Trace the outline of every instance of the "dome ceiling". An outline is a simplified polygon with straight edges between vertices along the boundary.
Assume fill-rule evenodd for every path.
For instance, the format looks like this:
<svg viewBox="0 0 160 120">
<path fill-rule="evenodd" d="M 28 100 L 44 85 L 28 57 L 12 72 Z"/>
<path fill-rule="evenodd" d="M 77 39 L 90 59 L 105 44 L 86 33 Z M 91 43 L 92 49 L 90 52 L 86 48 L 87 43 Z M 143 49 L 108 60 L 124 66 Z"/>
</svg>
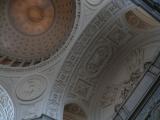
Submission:
<svg viewBox="0 0 160 120">
<path fill-rule="evenodd" d="M 71 0 L 57 0 L 59 1 L 51 0 L 1 0 L 0 3 L 0 55 L 3 56 L 7 56 L 8 59 L 12 59 L 20 61 L 38 61 L 42 59 L 46 59 L 48 58 L 56 52 L 67 39 L 69 36 L 73 27 L 75 18 L 75 12 L 76 8 L 75 1 Z"/>
<path fill-rule="evenodd" d="M 47 31 L 52 24 L 54 19 L 54 6 L 53 6 L 51 1 L 49 0 L 24 0 L 26 1 L 18 0 L 12 0 L 10 6 L 9 12 L 9 16 L 11 19 L 13 23 L 17 29 L 18 30 L 23 33 L 25 33 L 29 35 L 35 35 L 40 34 Z"/>
</svg>

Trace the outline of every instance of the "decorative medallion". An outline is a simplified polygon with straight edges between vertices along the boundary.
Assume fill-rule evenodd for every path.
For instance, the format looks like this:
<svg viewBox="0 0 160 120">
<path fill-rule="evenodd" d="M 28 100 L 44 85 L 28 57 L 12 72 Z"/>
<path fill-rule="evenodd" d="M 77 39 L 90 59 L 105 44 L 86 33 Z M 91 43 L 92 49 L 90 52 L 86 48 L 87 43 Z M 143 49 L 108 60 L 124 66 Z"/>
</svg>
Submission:
<svg viewBox="0 0 160 120">
<path fill-rule="evenodd" d="M 9 96 L 6 90 L 0 85 L 0 120 L 14 120 L 14 107 L 12 101 Z"/>
<path fill-rule="evenodd" d="M 37 99 L 41 96 L 42 96 L 46 89 L 47 83 L 47 79 L 44 77 L 40 75 L 33 75 L 28 77 L 23 79 L 18 85 L 16 90 L 16 94 L 18 98 L 19 99 L 23 101 L 31 101 Z"/>
</svg>

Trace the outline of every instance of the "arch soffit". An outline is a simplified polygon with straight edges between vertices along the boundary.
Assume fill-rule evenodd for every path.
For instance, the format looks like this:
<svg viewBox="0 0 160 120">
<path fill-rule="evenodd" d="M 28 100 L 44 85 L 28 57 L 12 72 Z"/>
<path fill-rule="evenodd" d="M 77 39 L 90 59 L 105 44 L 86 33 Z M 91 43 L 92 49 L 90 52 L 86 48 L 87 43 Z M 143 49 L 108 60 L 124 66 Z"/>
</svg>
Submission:
<svg viewBox="0 0 160 120">
<path fill-rule="evenodd" d="M 50 116 L 58 119 L 61 113 L 60 112 L 64 105 L 63 103 L 66 96 L 72 98 L 77 98 L 82 100 L 87 107 L 88 107 L 96 87 L 97 81 L 97 77 L 110 59 L 113 53 L 119 48 L 129 41 L 130 41 L 140 35 L 133 30 L 125 27 L 126 23 L 122 22 L 121 14 L 122 14 L 129 10 L 129 8 L 137 8 L 128 0 L 120 0 L 116 2 L 111 1 L 102 9 L 83 32 L 71 50 L 62 67 L 52 88 L 48 102 L 46 113 Z"/>
</svg>

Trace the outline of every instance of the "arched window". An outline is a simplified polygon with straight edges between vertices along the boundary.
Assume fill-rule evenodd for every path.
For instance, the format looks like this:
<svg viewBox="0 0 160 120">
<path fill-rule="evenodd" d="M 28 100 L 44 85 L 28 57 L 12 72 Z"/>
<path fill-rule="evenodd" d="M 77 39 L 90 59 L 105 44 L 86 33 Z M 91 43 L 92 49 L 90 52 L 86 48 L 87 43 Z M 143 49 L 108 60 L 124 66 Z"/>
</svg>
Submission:
<svg viewBox="0 0 160 120">
<path fill-rule="evenodd" d="M 6 90 L 0 85 L 0 120 L 14 120 L 14 109 L 13 104 Z"/>
<path fill-rule="evenodd" d="M 65 105 L 64 110 L 63 120 L 87 120 L 87 117 L 85 113 L 81 108 L 81 107 L 76 104 L 73 103 Z"/>
</svg>

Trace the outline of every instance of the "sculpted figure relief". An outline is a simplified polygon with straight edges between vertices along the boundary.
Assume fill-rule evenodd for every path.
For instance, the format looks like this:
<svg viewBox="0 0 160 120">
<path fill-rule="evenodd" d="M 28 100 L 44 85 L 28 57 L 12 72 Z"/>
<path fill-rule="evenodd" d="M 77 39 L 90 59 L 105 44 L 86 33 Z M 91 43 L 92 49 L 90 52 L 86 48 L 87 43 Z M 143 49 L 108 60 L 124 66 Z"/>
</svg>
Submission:
<svg viewBox="0 0 160 120">
<path fill-rule="evenodd" d="M 34 100 L 40 97 L 44 92 L 46 88 L 46 78 L 45 78 L 42 76 L 34 75 L 36 76 L 30 76 L 30 77 L 23 80 L 21 81 L 23 82 L 20 82 L 16 90 L 17 97 L 21 100 L 23 101 L 27 101 Z"/>
<path fill-rule="evenodd" d="M 143 11 L 139 9 L 135 9 L 133 10 L 129 10 L 126 14 L 125 16 L 128 23 L 130 25 L 135 28 L 141 29 L 144 30 L 152 29 L 158 26 L 159 26 L 157 22 L 151 17 L 144 12 L 145 11 L 141 12 Z"/>
</svg>

